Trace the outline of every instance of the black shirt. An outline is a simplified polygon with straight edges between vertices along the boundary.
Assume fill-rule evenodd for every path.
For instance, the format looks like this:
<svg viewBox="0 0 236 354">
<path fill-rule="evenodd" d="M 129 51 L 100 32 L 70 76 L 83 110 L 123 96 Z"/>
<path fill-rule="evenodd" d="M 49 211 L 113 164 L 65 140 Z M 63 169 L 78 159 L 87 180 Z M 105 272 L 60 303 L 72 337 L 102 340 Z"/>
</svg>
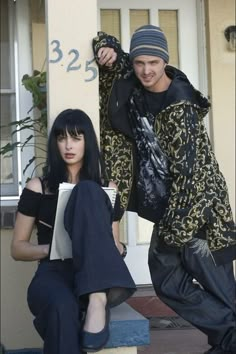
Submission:
<svg viewBox="0 0 236 354">
<path fill-rule="evenodd" d="M 146 90 L 144 90 L 144 95 L 148 111 L 153 115 L 156 117 L 158 113 L 162 110 L 165 104 L 165 100 L 167 92 L 167 90 L 162 92 L 153 92 Z"/>
</svg>

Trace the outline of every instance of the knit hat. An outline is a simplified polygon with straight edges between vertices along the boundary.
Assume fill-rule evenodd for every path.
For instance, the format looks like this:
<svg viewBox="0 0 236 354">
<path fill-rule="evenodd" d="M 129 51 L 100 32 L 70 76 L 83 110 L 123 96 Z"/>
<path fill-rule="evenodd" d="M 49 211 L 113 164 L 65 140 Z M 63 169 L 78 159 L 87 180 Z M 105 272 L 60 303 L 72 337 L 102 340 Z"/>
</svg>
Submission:
<svg viewBox="0 0 236 354">
<path fill-rule="evenodd" d="M 137 29 L 132 36 L 130 44 L 130 59 L 132 62 L 136 56 L 144 55 L 157 56 L 161 58 L 168 64 L 169 58 L 168 47 L 166 38 L 163 32 L 160 27 L 158 27 L 151 25 L 146 25 Z"/>
</svg>

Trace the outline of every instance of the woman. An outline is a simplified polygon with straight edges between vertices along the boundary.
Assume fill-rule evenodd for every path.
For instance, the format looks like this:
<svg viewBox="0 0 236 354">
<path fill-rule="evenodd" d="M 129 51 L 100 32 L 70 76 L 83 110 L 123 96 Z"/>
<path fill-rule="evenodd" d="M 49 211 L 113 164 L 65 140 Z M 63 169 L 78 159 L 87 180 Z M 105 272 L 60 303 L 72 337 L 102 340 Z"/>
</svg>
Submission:
<svg viewBox="0 0 236 354">
<path fill-rule="evenodd" d="M 34 178 L 28 182 L 20 198 L 11 249 L 12 256 L 15 260 L 28 261 L 39 260 L 39 265 L 28 290 L 28 306 L 35 317 L 34 324 L 36 329 L 44 341 L 44 354 L 78 354 L 82 351 L 94 352 L 103 349 L 109 337 L 109 308 L 119 304 L 128 298 L 135 290 L 135 285 L 121 256 L 124 251 L 123 244 L 119 242 L 119 220 L 122 215 L 117 198 L 113 211 L 109 198 L 101 187 L 103 185 L 101 176 L 100 155 L 94 129 L 90 119 L 83 111 L 76 109 L 69 109 L 60 113 L 55 120 L 51 130 L 48 143 L 47 172 L 43 178 Z M 64 224 L 72 240 L 72 259 L 50 261 L 49 256 L 56 210 L 59 183 L 68 182 L 76 184 L 71 193 L 65 212 Z M 31 244 L 30 239 L 35 223 L 38 233 L 38 245 Z M 108 186 L 115 186 L 111 181 Z"/>
</svg>

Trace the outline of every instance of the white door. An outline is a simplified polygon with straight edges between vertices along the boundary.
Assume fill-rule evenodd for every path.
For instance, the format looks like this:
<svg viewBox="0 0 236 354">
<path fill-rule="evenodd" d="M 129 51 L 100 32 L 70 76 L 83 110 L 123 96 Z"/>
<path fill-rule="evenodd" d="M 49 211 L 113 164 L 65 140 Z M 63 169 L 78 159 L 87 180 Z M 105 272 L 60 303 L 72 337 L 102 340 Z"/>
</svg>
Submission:
<svg viewBox="0 0 236 354">
<path fill-rule="evenodd" d="M 98 0 L 98 30 L 102 30 L 119 38 L 123 49 L 127 52 L 129 51 L 130 38 L 135 28 L 147 24 L 158 25 L 163 29 L 167 36 L 169 46 L 170 58 L 170 64 L 178 67 L 185 72 L 195 87 L 199 88 L 199 64 L 198 33 L 197 11 L 201 14 L 201 9 L 198 8 L 200 2 L 195 0 Z M 137 216 L 136 213 L 126 212 L 123 223 L 124 239 L 127 244 L 128 254 L 126 258 L 126 262 L 137 285 L 151 284 L 151 281 L 148 266 L 148 251 L 153 224 Z"/>
</svg>

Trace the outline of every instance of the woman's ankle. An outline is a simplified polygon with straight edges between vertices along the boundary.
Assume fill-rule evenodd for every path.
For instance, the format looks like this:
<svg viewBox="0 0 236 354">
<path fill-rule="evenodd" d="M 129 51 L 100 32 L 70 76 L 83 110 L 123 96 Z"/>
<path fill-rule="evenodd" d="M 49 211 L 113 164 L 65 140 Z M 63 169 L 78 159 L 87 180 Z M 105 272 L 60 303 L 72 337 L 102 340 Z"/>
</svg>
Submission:
<svg viewBox="0 0 236 354">
<path fill-rule="evenodd" d="M 106 310 L 107 298 L 106 293 L 100 292 L 102 293 L 93 293 L 89 295 L 89 302 L 86 315 L 84 326 L 84 330 L 88 332 L 95 333 L 99 332 L 104 328 L 106 320 Z"/>
</svg>

